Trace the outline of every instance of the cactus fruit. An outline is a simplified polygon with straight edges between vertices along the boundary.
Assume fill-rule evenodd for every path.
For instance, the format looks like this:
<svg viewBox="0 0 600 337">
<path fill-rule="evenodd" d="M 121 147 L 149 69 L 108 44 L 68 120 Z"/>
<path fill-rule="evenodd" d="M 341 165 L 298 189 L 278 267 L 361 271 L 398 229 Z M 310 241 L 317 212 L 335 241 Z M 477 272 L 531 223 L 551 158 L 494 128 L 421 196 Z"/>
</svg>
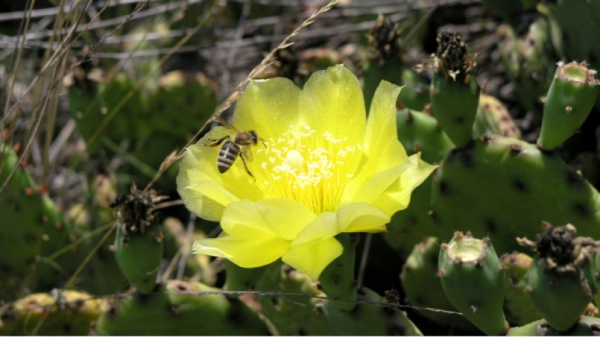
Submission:
<svg viewBox="0 0 600 337">
<path fill-rule="evenodd" d="M 597 317 L 581 316 L 572 328 L 567 331 L 559 331 L 554 329 L 543 319 L 528 324 L 523 326 L 511 328 L 507 334 L 507 336 L 555 336 L 559 335 L 568 336 L 588 336 L 597 335 L 600 330 L 600 318 Z"/>
<path fill-rule="evenodd" d="M 417 244 L 425 237 L 438 232 L 433 219 L 427 214 L 431 210 L 430 203 L 431 187 L 433 178 L 430 176 L 412 192 L 410 204 L 407 208 L 394 214 L 391 221 L 388 225 L 388 232 L 383 234 L 386 243 L 404 259 L 413 248 Z M 439 126 L 434 118 L 424 113 L 404 109 L 397 112 L 397 126 L 398 138 L 406 149 L 408 156 L 421 151 L 421 158 L 429 163 L 438 163 L 447 155 L 453 144 Z"/>
<path fill-rule="evenodd" d="M 68 290 L 60 290 L 56 289 L 49 293 L 38 293 L 32 294 L 0 308 L 0 335 L 88 335 L 93 321 L 97 320 L 103 312 L 109 309 L 105 299 L 97 299 L 85 293 Z"/>
<path fill-rule="evenodd" d="M 449 311 L 456 311 L 456 308 L 451 304 L 443 290 L 440 278 L 436 276 L 438 269 L 439 247 L 439 239 L 432 237 L 426 237 L 421 243 L 417 244 L 403 266 L 400 278 L 402 282 L 402 287 L 406 295 L 405 299 L 411 306 L 424 309 L 414 311 L 417 313 L 440 325 L 455 327 L 471 331 L 479 331 L 468 320 L 461 316 L 426 309 L 439 309 Z"/>
<path fill-rule="evenodd" d="M 154 191 L 146 192 L 139 190 L 133 185 L 131 189 L 131 194 L 126 196 L 119 196 L 112 205 L 115 209 L 115 216 L 117 220 L 117 226 L 115 238 L 115 257 L 122 271 L 133 287 L 137 288 L 140 293 L 149 293 L 154 289 L 159 267 L 164 253 L 163 234 L 158 222 L 153 214 L 155 203 L 164 199 L 156 195 Z"/>
<path fill-rule="evenodd" d="M 450 302 L 472 323 L 485 333 L 489 335 L 503 335 L 507 332 L 509 327 L 503 312 L 504 290 L 504 270 L 489 239 L 485 238 L 481 240 L 475 238 L 469 233 L 456 232 L 449 244 L 442 244 L 439 255 L 439 268 L 438 275 L 440 276 L 443 289 Z"/>
<path fill-rule="evenodd" d="M 270 265 L 260 268 L 263 272 L 262 276 L 256 280 L 254 290 L 274 293 L 283 295 L 282 296 L 264 295 L 258 295 L 258 301 L 260 305 L 260 312 L 269 322 L 272 335 L 327 335 L 322 314 L 316 308 L 321 305 L 323 300 L 315 296 L 324 297 L 323 293 L 315 288 L 311 279 L 305 275 L 280 262 L 276 262 Z M 303 296 L 294 296 L 298 294 L 303 294 Z M 227 279 L 232 278 L 228 274 Z"/>
<path fill-rule="evenodd" d="M 438 226 L 440 238 L 449 237 L 453 230 L 470 231 L 476 236 L 489 235 L 497 250 L 506 252 L 521 249 L 514 239 L 517 235 L 532 236 L 538 233 L 541 221 L 551 221 L 557 223 L 572 223 L 581 235 L 600 238 L 600 227 L 598 223 L 600 194 L 576 172 L 563 162 L 557 154 L 542 152 L 534 145 L 514 139 L 493 136 L 484 137 L 465 149 L 453 151 L 440 165 L 434 177 L 432 192 L 432 214 Z"/>
<path fill-rule="evenodd" d="M 222 294 L 218 294 L 220 289 L 207 286 L 203 284 L 173 280 L 160 287 L 157 293 L 149 294 L 142 294 L 138 292 L 130 292 L 116 297 L 110 304 L 110 309 L 98 320 L 95 331 L 95 335 L 263 335 L 267 334 L 267 329 L 256 313 L 249 308 L 242 302 L 236 299 L 231 299 Z"/>
<path fill-rule="evenodd" d="M 431 104 L 431 111 L 438 121 L 448 136 L 458 148 L 462 148 L 472 140 L 472 130 L 477 110 L 479 98 L 479 87 L 473 74 L 476 63 L 475 56 L 467 54 L 467 46 L 461 35 L 444 31 L 438 35 L 436 40 L 438 44 L 436 54 L 431 62 L 436 69 L 430 88 Z M 423 69 L 417 66 L 418 70 Z"/>
<path fill-rule="evenodd" d="M 577 231 L 573 225 L 569 224 L 563 226 L 553 227 L 546 223 L 543 233 L 537 236 L 536 242 L 523 238 L 518 239 L 519 243 L 531 249 L 537 253 L 528 273 L 528 291 L 533 301 L 545 319 L 552 328 L 558 331 L 568 331 L 579 319 L 581 314 L 588 305 L 592 301 L 597 290 L 594 277 L 594 266 L 591 258 L 600 248 L 600 241 L 595 241 L 588 237 L 577 237 Z"/>
<path fill-rule="evenodd" d="M 340 300 L 332 302 L 341 310 L 350 311 L 355 307 L 357 285 L 354 276 L 355 249 L 349 233 L 341 233 L 335 237 L 343 246 L 343 253 L 329 264 L 323 271 L 319 277 L 319 286 L 327 296 L 333 300 Z"/>
<path fill-rule="evenodd" d="M 569 138 L 579 129 L 589 114 L 596 100 L 600 80 L 593 79 L 596 71 L 588 69 L 585 62 L 580 63 L 574 62 L 566 64 L 559 62 L 555 77 L 545 98 L 544 105 L 544 113 L 541 132 L 537 142 L 538 148 L 548 151 L 552 150 Z"/>
<path fill-rule="evenodd" d="M 498 100 L 493 96 L 481 93 L 479 101 L 479 104 L 473 127 L 473 136 L 476 138 L 486 135 L 498 135 L 506 137 L 521 139 L 521 133 L 514 122 L 506 107 Z"/>
<path fill-rule="evenodd" d="M 526 254 L 514 252 L 516 253 L 502 255 L 500 259 L 505 268 L 505 273 L 506 277 L 505 284 L 505 293 L 504 312 L 509 323 L 513 326 L 521 326 L 542 318 L 541 314 L 537 309 L 531 298 L 527 292 L 527 275 L 533 259 Z"/>
<path fill-rule="evenodd" d="M 340 310 L 333 300 L 326 300 L 323 309 L 324 317 L 328 335 L 339 335 L 343 336 L 352 335 L 403 335 L 422 336 L 421 332 L 396 305 L 399 304 L 397 292 L 391 302 L 389 296 L 382 297 L 373 291 L 367 288 L 360 288 L 358 292 L 357 300 L 362 302 L 350 311 L 346 311 Z"/>
</svg>

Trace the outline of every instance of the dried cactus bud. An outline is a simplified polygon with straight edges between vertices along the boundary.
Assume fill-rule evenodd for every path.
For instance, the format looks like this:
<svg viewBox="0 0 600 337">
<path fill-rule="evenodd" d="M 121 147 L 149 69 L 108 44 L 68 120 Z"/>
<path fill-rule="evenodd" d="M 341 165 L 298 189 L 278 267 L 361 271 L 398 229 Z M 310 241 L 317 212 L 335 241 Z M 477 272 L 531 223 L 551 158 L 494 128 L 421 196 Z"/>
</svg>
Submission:
<svg viewBox="0 0 600 337">
<path fill-rule="evenodd" d="M 370 30 L 367 36 L 369 43 L 368 50 L 369 54 L 369 61 L 377 61 L 381 66 L 387 62 L 396 62 L 401 63 L 402 59 L 401 50 L 402 43 L 400 34 L 401 35 L 402 30 L 398 23 L 393 23 L 380 14 L 374 26 Z"/>
<path fill-rule="evenodd" d="M 582 313 L 597 292 L 594 281 L 594 270 L 591 258 L 600 248 L 600 242 L 587 237 L 576 237 L 576 229 L 573 225 L 569 224 L 564 226 L 546 228 L 544 232 L 537 236 L 536 242 L 523 238 L 517 239 L 521 245 L 530 247 L 534 251 L 538 253 L 531 266 L 528 277 L 528 286 L 531 290 L 530 296 L 548 323 L 557 331 L 565 331 L 571 328 L 579 319 Z"/>
</svg>

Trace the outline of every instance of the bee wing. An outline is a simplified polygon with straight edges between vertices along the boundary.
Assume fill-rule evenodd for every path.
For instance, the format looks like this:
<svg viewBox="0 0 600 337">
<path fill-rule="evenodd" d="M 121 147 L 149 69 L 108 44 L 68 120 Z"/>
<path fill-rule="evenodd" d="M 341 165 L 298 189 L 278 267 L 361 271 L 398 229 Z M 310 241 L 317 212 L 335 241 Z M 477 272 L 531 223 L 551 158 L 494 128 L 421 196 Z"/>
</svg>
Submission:
<svg viewBox="0 0 600 337">
<path fill-rule="evenodd" d="M 219 121 L 224 127 L 234 130 L 235 132 L 239 132 L 240 131 L 231 124 L 224 118 L 220 116 L 215 116 L 215 120 Z"/>
<path fill-rule="evenodd" d="M 252 152 L 249 146 L 245 146 L 241 151 L 241 154 L 248 163 L 250 163 L 253 161 L 253 157 Z"/>
</svg>

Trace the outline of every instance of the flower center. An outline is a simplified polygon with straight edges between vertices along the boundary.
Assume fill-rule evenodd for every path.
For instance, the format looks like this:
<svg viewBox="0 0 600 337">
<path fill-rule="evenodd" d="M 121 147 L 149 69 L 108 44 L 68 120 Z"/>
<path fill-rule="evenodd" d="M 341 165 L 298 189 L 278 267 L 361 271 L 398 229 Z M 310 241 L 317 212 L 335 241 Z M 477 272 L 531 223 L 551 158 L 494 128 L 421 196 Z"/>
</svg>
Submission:
<svg viewBox="0 0 600 337">
<path fill-rule="evenodd" d="M 263 171 L 260 175 L 262 179 L 257 179 L 267 197 L 293 199 L 303 204 L 318 214 L 323 212 L 336 210 L 347 182 L 353 177 L 361 155 L 361 146 L 346 138 L 336 139 L 330 133 L 318 134 L 307 125 L 299 129 L 292 127 L 277 139 L 269 139 L 267 149 L 258 149 L 257 153 L 264 152 L 266 159 L 261 164 Z"/>
</svg>

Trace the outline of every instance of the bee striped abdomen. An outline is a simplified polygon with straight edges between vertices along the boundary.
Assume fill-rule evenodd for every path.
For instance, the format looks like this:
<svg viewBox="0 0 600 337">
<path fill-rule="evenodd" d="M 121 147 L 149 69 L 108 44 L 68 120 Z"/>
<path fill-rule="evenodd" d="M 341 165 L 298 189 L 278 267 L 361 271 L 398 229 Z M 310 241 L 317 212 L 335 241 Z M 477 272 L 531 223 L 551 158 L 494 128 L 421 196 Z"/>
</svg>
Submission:
<svg viewBox="0 0 600 337">
<path fill-rule="evenodd" d="M 228 140 L 225 143 L 220 150 L 218 155 L 217 166 L 220 173 L 224 173 L 231 167 L 238 156 L 240 152 L 240 147 L 234 143 Z"/>
</svg>

